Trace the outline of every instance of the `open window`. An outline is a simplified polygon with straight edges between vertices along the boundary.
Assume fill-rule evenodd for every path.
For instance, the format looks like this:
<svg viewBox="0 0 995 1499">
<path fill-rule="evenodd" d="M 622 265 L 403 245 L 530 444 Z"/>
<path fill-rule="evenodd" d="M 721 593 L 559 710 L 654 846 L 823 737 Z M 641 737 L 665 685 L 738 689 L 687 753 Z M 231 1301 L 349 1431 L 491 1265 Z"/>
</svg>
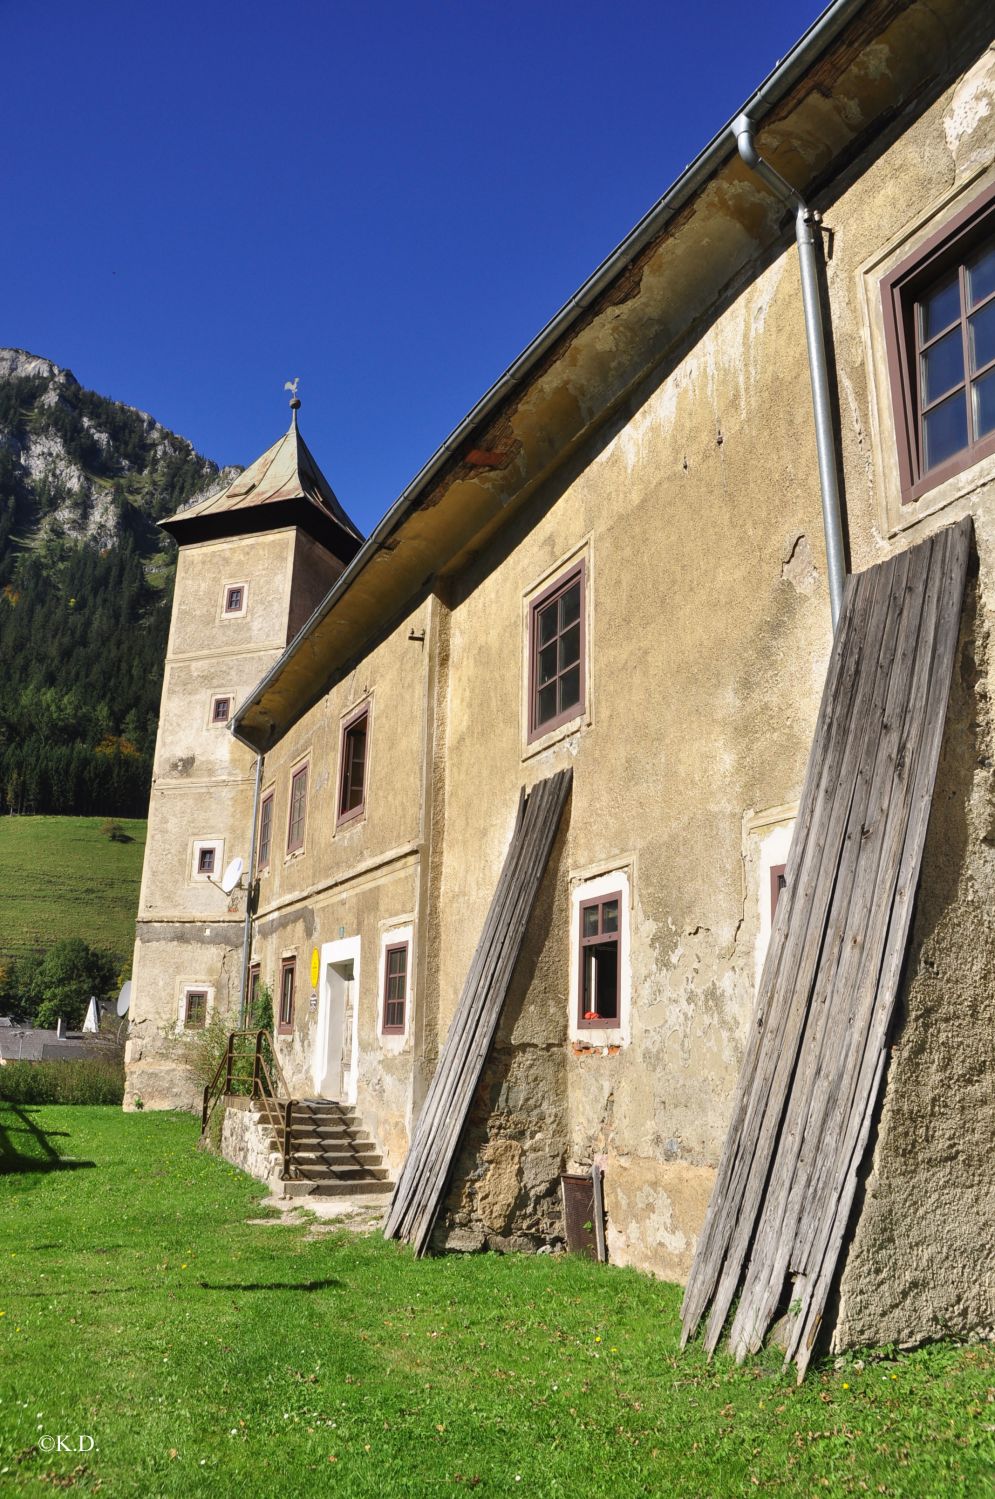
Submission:
<svg viewBox="0 0 995 1499">
<path fill-rule="evenodd" d="M 631 1031 L 630 1004 L 632 987 L 630 930 L 630 869 L 618 868 L 571 885 L 571 933 L 569 1038 L 587 1048 L 602 1046 L 615 1047 L 628 1043 Z"/>
</svg>

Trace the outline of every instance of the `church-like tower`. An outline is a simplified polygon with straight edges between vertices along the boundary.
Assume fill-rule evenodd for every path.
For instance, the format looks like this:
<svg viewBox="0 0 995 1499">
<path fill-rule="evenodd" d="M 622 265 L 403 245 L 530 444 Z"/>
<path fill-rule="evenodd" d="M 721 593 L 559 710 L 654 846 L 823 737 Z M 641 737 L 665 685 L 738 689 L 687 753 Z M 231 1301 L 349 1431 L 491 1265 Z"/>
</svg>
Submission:
<svg viewBox="0 0 995 1499">
<path fill-rule="evenodd" d="M 253 810 L 254 755 L 228 731 L 233 711 L 269 669 L 360 546 L 362 538 L 342 508 L 299 433 L 296 395 L 290 429 L 222 492 L 182 509 L 162 524 L 180 545 L 162 694 L 136 936 L 126 1075 L 125 1107 L 199 1107 L 201 1086 L 181 1065 L 184 1036 L 201 1029 L 215 1011 L 237 1022 Z M 224 870 L 235 856 L 243 859 L 247 874 L 229 897 L 219 886 Z"/>
</svg>

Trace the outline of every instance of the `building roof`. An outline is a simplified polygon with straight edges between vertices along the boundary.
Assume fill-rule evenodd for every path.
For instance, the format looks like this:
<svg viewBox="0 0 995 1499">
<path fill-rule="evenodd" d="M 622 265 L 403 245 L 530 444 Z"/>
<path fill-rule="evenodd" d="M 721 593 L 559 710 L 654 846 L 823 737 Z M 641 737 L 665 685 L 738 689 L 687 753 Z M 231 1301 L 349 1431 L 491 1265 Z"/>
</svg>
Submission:
<svg viewBox="0 0 995 1499">
<path fill-rule="evenodd" d="M 936 77 L 937 57 L 976 36 L 983 47 L 990 28 L 974 0 L 834 0 L 653 207 L 479 401 L 404 490 L 291 643 L 232 716 L 232 732 L 253 749 L 265 752 L 306 711 L 433 577 L 453 573 L 501 527 L 563 459 L 666 366 L 768 249 L 787 243 L 791 225 L 781 203 L 740 161 L 730 124 L 744 112 L 759 126 L 758 147 L 766 159 L 811 202 Z"/>
<path fill-rule="evenodd" d="M 4 1016 L 4 1022 L 0 1022 L 0 1063 L 17 1061 L 72 1060 L 104 1054 L 114 1045 L 106 1039 L 94 1036 L 87 1036 L 74 1032 L 60 1037 L 57 1031 L 11 1022 Z"/>
<path fill-rule="evenodd" d="M 181 544 L 271 529 L 290 524 L 301 525 L 347 563 L 362 544 L 362 535 L 348 516 L 303 439 L 299 429 L 295 399 L 291 423 L 286 433 L 221 491 L 185 507 L 161 523 Z"/>
</svg>

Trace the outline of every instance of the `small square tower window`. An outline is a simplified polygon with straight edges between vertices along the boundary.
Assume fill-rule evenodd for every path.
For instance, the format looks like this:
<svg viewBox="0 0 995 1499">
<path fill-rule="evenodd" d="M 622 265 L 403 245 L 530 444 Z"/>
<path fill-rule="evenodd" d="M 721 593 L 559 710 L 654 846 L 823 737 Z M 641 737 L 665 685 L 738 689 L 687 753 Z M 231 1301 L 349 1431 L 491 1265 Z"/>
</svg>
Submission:
<svg viewBox="0 0 995 1499">
<path fill-rule="evenodd" d="M 225 585 L 223 599 L 223 608 L 222 612 L 224 617 L 235 617 L 242 616 L 246 613 L 248 585 L 243 583 Z"/>
<path fill-rule="evenodd" d="M 214 879 L 217 873 L 222 867 L 224 840 L 214 839 L 202 839 L 193 842 L 192 875 L 194 880 L 206 881 Z"/>
<path fill-rule="evenodd" d="M 202 1029 L 206 1026 L 207 1006 L 207 991 L 203 989 L 186 989 L 184 997 L 184 1013 L 183 1026 L 185 1030 Z"/>
<path fill-rule="evenodd" d="M 230 719 L 231 713 L 232 700 L 230 696 L 216 696 L 212 698 L 211 709 L 211 725 L 226 725 Z"/>
</svg>

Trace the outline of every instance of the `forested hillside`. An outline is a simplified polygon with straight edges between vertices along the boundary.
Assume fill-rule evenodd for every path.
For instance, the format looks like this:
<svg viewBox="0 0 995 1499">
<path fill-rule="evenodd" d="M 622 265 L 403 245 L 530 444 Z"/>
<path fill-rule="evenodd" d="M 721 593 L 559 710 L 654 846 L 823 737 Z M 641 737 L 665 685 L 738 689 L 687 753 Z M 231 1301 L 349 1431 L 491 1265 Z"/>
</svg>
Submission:
<svg viewBox="0 0 995 1499">
<path fill-rule="evenodd" d="M 21 351 L 0 349 L 0 811 L 144 816 L 147 806 L 174 569 L 173 545 L 155 523 L 198 493 L 221 482 L 217 467 L 145 414 L 83 389 L 70 372 Z"/>
</svg>

